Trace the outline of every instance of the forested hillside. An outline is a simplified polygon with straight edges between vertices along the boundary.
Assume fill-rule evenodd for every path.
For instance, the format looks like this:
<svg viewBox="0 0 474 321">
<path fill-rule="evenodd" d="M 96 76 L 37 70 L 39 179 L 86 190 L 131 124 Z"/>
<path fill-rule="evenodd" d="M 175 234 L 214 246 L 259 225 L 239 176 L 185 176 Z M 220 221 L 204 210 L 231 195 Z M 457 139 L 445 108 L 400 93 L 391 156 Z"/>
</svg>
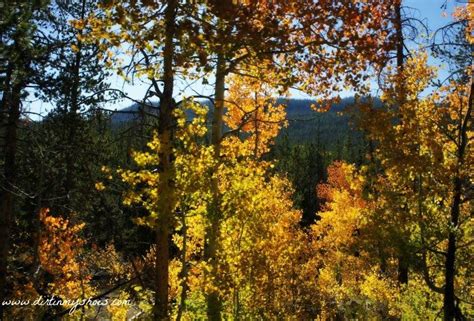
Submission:
<svg viewBox="0 0 474 321">
<path fill-rule="evenodd" d="M 284 139 L 289 139 L 291 144 L 299 144 L 318 141 L 326 147 L 342 144 L 344 140 L 357 139 L 357 136 L 352 129 L 356 129 L 355 126 L 351 126 L 351 114 L 356 112 L 354 97 L 349 97 L 341 100 L 340 102 L 332 104 L 330 108 L 327 112 L 316 113 L 311 106 L 316 104 L 316 100 L 291 98 L 284 99 L 280 98 L 275 100 L 276 104 L 285 104 L 286 119 L 288 122 L 287 126 L 281 129 L 277 136 L 277 141 Z M 130 123 L 144 117 L 152 115 L 158 116 L 159 110 L 159 102 L 152 106 L 136 104 L 129 107 L 118 110 L 110 114 L 111 126 L 122 126 L 126 123 Z M 208 100 L 197 100 L 198 103 L 208 108 L 207 121 L 209 126 L 211 125 L 213 108 L 212 102 Z M 188 120 L 192 120 L 194 115 L 188 111 L 187 116 Z M 340 148 L 334 148 L 335 151 Z"/>
<path fill-rule="evenodd" d="M 188 1 L 174 0 L 144 0 L 106 1 L 80 0 L 0 1 L 0 320 L 467 320 L 474 319 L 473 123 L 474 85 L 474 4 L 436 0 L 439 17 L 432 18 L 432 8 L 417 2 L 417 12 L 409 0 Z M 427 24 L 431 20 L 439 25 L 433 31 Z"/>
</svg>

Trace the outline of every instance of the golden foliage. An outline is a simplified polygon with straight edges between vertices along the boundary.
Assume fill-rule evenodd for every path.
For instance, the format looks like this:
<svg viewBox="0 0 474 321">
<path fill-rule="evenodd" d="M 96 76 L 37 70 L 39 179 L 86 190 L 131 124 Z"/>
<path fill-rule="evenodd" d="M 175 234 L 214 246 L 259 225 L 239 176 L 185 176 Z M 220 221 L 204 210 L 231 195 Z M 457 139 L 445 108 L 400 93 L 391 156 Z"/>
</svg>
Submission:
<svg viewBox="0 0 474 321">
<path fill-rule="evenodd" d="M 85 240 L 79 236 L 80 231 L 84 228 L 84 223 L 74 225 L 68 220 L 50 215 L 48 209 L 42 209 L 40 215 L 40 219 L 43 225 L 38 251 L 40 263 L 43 269 L 53 276 L 53 281 L 49 284 L 52 294 L 62 298 L 71 300 L 89 298 L 95 291 L 90 284 L 91 276 L 86 274 L 87 271 L 82 264 L 81 256 Z"/>
</svg>

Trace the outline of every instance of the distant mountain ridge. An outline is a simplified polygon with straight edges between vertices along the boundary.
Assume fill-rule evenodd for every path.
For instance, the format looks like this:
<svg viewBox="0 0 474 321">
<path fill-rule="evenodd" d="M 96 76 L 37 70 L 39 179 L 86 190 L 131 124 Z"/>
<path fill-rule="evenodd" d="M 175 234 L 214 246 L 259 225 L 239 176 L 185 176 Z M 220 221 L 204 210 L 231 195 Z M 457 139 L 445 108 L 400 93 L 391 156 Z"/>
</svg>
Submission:
<svg viewBox="0 0 474 321">
<path fill-rule="evenodd" d="M 125 108 L 114 111 L 111 117 L 112 123 L 125 122 L 138 118 L 141 111 L 147 114 L 159 115 L 159 102 L 152 102 L 152 107 L 148 105 L 141 105 L 137 103 Z M 309 115 L 313 115 L 314 111 L 310 106 L 317 103 L 315 99 L 285 98 L 277 98 L 276 100 L 277 104 L 285 104 L 286 108 L 287 118 L 290 119 L 294 116 Z M 354 103 L 354 97 L 347 97 L 340 100 L 340 102 L 332 104 L 329 112 L 341 112 L 348 106 Z M 212 103 L 208 100 L 198 100 L 198 102 L 208 107 L 211 112 L 212 110 Z"/>
<path fill-rule="evenodd" d="M 278 138 L 284 137 L 291 143 L 299 143 L 317 140 L 325 145 L 345 139 L 349 135 L 358 136 L 350 127 L 349 120 L 351 116 L 341 113 L 348 107 L 354 104 L 356 98 L 352 97 L 345 97 L 338 102 L 332 104 L 328 112 L 316 112 L 310 107 L 317 102 L 313 99 L 277 98 L 276 103 L 286 105 L 287 118 L 289 123 L 287 127 L 282 129 Z M 159 112 L 159 103 L 155 102 L 150 106 L 135 104 L 112 113 L 111 118 L 112 125 L 122 124 L 139 119 L 143 115 L 153 115 L 158 116 Z M 209 113 L 211 113 L 213 108 L 212 103 L 208 100 L 199 100 L 199 102 L 209 108 Z M 379 99 L 375 99 L 375 105 L 381 104 Z M 192 119 L 192 113 L 190 112 L 187 117 Z"/>
</svg>

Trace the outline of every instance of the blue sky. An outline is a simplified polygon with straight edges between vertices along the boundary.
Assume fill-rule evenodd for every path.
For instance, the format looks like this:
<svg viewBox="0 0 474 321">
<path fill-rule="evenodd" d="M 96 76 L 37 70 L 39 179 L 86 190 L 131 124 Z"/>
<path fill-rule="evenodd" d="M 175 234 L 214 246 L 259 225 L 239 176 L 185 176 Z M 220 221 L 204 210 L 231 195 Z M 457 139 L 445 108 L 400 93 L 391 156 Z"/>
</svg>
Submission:
<svg viewBox="0 0 474 321">
<path fill-rule="evenodd" d="M 405 7 L 414 9 L 415 10 L 408 9 L 413 16 L 421 20 L 426 20 L 431 32 L 450 22 L 452 18 L 451 15 L 455 5 L 459 5 L 458 0 L 403 0 Z M 123 90 L 131 97 L 137 100 L 141 100 L 143 98 L 145 91 L 148 86 L 140 83 L 130 84 L 124 84 L 120 77 L 114 76 L 109 80 L 113 88 L 118 88 Z M 193 89 L 201 94 L 203 93 L 209 95 L 212 93 L 212 86 L 203 86 L 200 82 L 190 87 L 185 81 L 180 81 L 177 85 L 177 97 L 195 94 Z M 52 108 L 51 104 L 39 101 L 35 101 L 26 104 L 26 109 L 36 113 L 45 114 Z M 105 106 L 110 109 L 119 109 L 130 106 L 133 103 L 128 100 L 124 100 Z M 291 91 L 292 96 L 300 98 L 307 97 L 303 94 L 296 91 Z M 442 67 L 438 61 L 431 59 L 430 63 Z M 348 96 L 353 94 L 349 91 L 339 93 L 343 96 Z M 446 3 L 447 5 L 446 9 L 442 6 Z M 38 118 L 33 116 L 31 118 Z"/>
</svg>

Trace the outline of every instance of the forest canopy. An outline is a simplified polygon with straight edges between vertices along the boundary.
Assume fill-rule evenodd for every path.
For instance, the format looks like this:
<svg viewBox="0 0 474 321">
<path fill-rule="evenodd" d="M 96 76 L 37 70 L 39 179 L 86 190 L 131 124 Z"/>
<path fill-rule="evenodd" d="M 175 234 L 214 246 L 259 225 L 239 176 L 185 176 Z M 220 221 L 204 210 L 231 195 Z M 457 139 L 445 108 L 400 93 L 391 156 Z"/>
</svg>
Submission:
<svg viewBox="0 0 474 321">
<path fill-rule="evenodd" d="M 469 320 L 474 318 L 473 124 L 474 60 L 474 4 L 445 0 L 433 0 L 444 23 L 432 29 L 422 6 L 413 9 L 409 0 L 273 0 L 238 1 L 224 0 L 70 0 L 0 1 L 0 320 Z"/>
</svg>

